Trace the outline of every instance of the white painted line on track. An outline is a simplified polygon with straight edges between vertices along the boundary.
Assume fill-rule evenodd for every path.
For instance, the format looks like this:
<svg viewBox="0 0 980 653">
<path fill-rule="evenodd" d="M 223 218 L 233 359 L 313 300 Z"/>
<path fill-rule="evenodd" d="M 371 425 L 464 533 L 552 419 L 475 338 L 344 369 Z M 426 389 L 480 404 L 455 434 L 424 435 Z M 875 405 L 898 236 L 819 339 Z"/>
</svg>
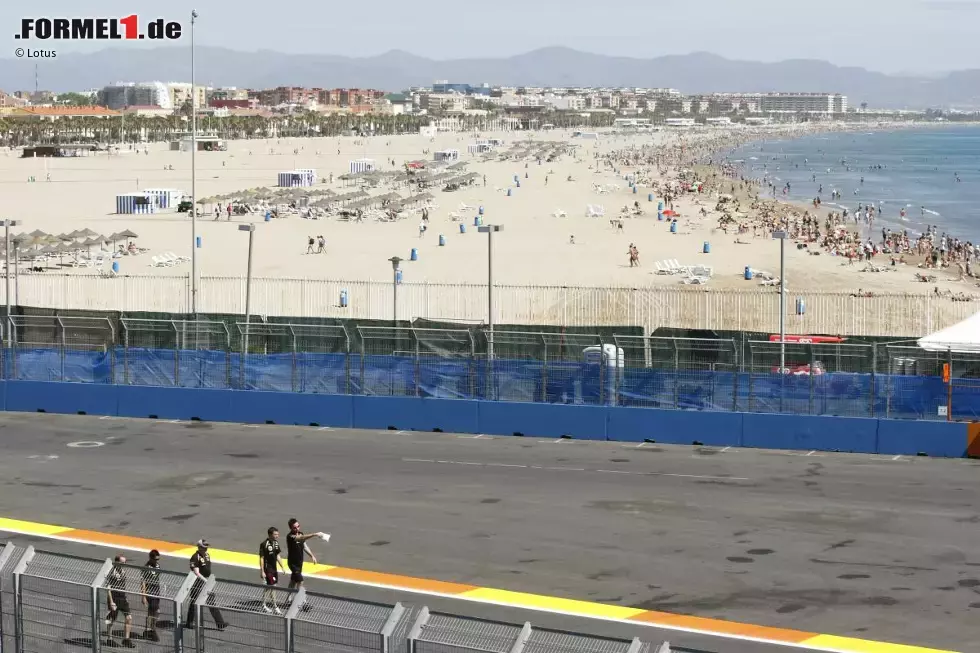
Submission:
<svg viewBox="0 0 980 653">
<path fill-rule="evenodd" d="M 901 459 L 902 457 L 901 455 L 897 455 L 892 458 L 893 461 L 897 461 Z"/>
<path fill-rule="evenodd" d="M 497 467 L 505 467 L 552 471 L 607 473 L 634 476 L 654 476 L 723 481 L 750 481 L 750 478 L 744 477 L 705 475 L 618 470 L 556 467 L 537 465 L 529 465 L 445 460 L 402 458 L 403 462 L 457 465 L 468 466 Z"/>
<path fill-rule="evenodd" d="M 731 448 L 731 446 L 726 446 L 720 451 L 723 453 L 728 452 Z"/>
<path fill-rule="evenodd" d="M 68 443 L 66 446 L 70 448 L 95 448 L 104 446 L 106 444 L 104 442 L 94 441 L 79 441 Z"/>
</svg>

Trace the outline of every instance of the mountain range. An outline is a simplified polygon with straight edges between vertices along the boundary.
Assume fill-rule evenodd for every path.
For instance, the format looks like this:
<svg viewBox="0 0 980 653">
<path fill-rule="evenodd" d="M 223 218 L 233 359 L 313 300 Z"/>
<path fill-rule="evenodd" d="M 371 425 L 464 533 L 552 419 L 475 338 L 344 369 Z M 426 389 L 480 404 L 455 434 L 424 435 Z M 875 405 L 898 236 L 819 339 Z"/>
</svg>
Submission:
<svg viewBox="0 0 980 653">
<path fill-rule="evenodd" d="M 196 80 L 201 84 L 255 88 L 286 86 L 379 88 L 395 92 L 413 86 L 427 86 L 439 79 L 475 84 L 543 86 L 668 87 L 689 94 L 716 92 L 837 92 L 847 95 L 852 107 L 866 101 L 871 107 L 920 109 L 945 107 L 980 108 L 980 70 L 965 70 L 937 76 L 888 75 L 855 67 L 842 67 L 818 60 L 789 60 L 773 63 L 732 60 L 702 52 L 645 59 L 600 55 L 562 47 L 547 47 L 511 57 L 434 60 L 395 50 L 376 56 L 357 58 L 323 54 L 298 55 L 267 51 L 245 52 L 222 48 L 198 46 L 196 50 Z M 36 59 L 39 88 L 53 91 L 85 90 L 120 81 L 190 81 L 190 53 L 187 47 L 112 49 L 88 53 L 61 53 L 54 59 Z M 0 79 L 8 91 L 34 89 L 35 69 L 28 59 L 0 59 Z"/>
</svg>

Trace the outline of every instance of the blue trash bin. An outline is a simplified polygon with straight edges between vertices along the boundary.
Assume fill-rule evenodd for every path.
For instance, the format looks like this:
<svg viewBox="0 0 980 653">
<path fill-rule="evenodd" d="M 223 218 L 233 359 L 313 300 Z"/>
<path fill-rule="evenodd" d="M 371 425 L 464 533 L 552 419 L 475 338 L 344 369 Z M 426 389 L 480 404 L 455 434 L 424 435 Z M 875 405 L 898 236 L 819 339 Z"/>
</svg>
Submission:
<svg viewBox="0 0 980 653">
<path fill-rule="evenodd" d="M 438 241 L 439 246 L 445 246 L 446 240 L 444 235 L 440 233 Z"/>
<path fill-rule="evenodd" d="M 466 234 L 466 225 L 462 223 L 460 223 L 459 228 L 460 233 Z"/>
<path fill-rule="evenodd" d="M 344 288 L 340 293 L 340 300 L 339 298 L 341 308 L 348 308 L 348 291 Z"/>
<path fill-rule="evenodd" d="M 747 280 L 752 280 L 753 278 L 753 271 L 750 266 L 745 266 L 744 271 L 744 279 Z"/>
<path fill-rule="evenodd" d="M 196 246 L 197 248 L 201 248 L 202 246 L 202 238 L 201 236 L 197 236 L 196 239 Z"/>
<path fill-rule="evenodd" d="M 670 233 L 677 233 L 677 222 L 673 220 L 670 224 Z"/>
<path fill-rule="evenodd" d="M 413 261 L 417 261 L 418 259 L 418 252 L 417 248 L 412 248 L 411 251 L 410 256 L 410 260 Z"/>
<path fill-rule="evenodd" d="M 395 274 L 395 279 L 397 284 L 401 284 L 403 280 L 403 271 L 400 269 L 398 269 Z"/>
<path fill-rule="evenodd" d="M 649 195 L 648 193 L 648 202 L 653 202 L 654 200 L 654 196 L 651 192 Z"/>
<path fill-rule="evenodd" d="M 702 250 L 704 254 L 709 254 L 710 252 L 710 243 L 706 241 L 703 244 L 703 250 Z"/>
<path fill-rule="evenodd" d="M 482 206 L 480 206 L 478 210 L 479 215 L 483 215 L 484 213 L 484 207 Z"/>
<path fill-rule="evenodd" d="M 805 314 L 806 307 L 804 298 L 798 297 L 796 300 L 796 314 L 801 316 Z"/>
<path fill-rule="evenodd" d="M 118 261 L 113 261 L 111 267 L 111 268 L 113 272 L 118 274 L 120 271 L 120 265 Z"/>
<path fill-rule="evenodd" d="M 664 216 L 662 212 L 658 211 L 657 216 L 658 221 L 664 221 Z"/>
</svg>

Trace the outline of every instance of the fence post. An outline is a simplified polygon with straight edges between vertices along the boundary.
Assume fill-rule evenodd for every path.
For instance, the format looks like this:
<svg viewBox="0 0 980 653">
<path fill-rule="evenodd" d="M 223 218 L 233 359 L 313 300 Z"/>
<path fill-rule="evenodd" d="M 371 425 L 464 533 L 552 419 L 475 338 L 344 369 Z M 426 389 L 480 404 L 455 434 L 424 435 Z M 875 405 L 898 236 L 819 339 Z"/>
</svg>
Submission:
<svg viewBox="0 0 980 653">
<path fill-rule="evenodd" d="M 429 618 L 429 612 L 428 607 L 423 606 L 420 611 L 408 635 L 408 653 L 416 653 L 416 640 L 421 636 L 422 630 Z"/>
<path fill-rule="evenodd" d="M 734 338 L 731 341 L 733 349 L 733 369 L 732 386 L 733 390 L 732 395 L 732 412 L 738 412 L 738 393 L 741 362 L 741 358 L 737 347 Z"/>
<path fill-rule="evenodd" d="M 129 348 L 130 344 L 129 335 L 129 330 L 126 325 L 125 320 L 121 320 L 121 324 L 123 329 L 123 353 L 124 375 L 124 384 L 129 386 L 130 382 L 129 353 Z"/>
<path fill-rule="evenodd" d="M 875 408 L 876 400 L 877 363 L 877 343 L 872 343 L 871 347 L 872 353 L 872 360 L 869 399 L 870 404 L 869 409 L 869 413 L 870 417 L 874 418 L 876 412 Z"/>
<path fill-rule="evenodd" d="M 351 357 L 350 337 L 345 326 L 341 326 L 345 336 L 344 364 L 345 374 L 345 395 L 351 395 L 351 364 L 350 355 Z"/>
<path fill-rule="evenodd" d="M 91 598 L 92 620 L 91 624 L 92 642 L 92 649 L 93 653 L 100 653 L 101 645 L 101 634 L 99 608 L 99 591 L 114 566 L 111 558 L 107 558 L 102 567 L 96 575 L 90 586 L 91 590 Z"/>
<path fill-rule="evenodd" d="M 61 347 L 61 381 L 65 381 L 66 375 L 66 335 L 63 322 L 59 316 L 56 316 L 58 327 L 60 331 L 60 337 L 59 339 Z"/>
<path fill-rule="evenodd" d="M 415 388 L 414 397 L 420 397 L 421 374 L 420 345 L 418 337 L 413 328 L 411 331 L 412 337 L 415 342 L 415 354 L 414 377 L 414 384 Z"/>
<path fill-rule="evenodd" d="M 183 617 L 184 603 L 190 595 L 197 578 L 192 571 L 188 573 L 176 594 L 174 598 L 174 621 L 173 625 L 174 647 L 175 653 L 181 653 L 183 650 Z"/>
<path fill-rule="evenodd" d="M 548 391 L 547 387 L 548 383 L 548 352 L 547 339 L 542 336 L 542 340 L 544 348 L 544 363 L 542 367 L 542 393 L 541 400 L 544 404 L 548 402 Z"/>
<path fill-rule="evenodd" d="M 196 649 L 197 653 L 204 653 L 204 634 L 205 630 L 203 626 L 203 610 L 216 583 L 215 576 L 208 577 L 194 604 L 195 618 L 195 629 Z"/>
<path fill-rule="evenodd" d="M 298 349 L 296 331 L 291 325 L 289 328 L 291 336 L 291 388 L 292 392 L 297 392 L 298 382 L 297 375 L 298 377 L 297 352 Z"/>
<path fill-rule="evenodd" d="M 24 553 L 19 560 L 13 571 L 14 591 L 14 599 L 15 603 L 14 610 L 15 617 L 14 621 L 15 627 L 15 649 L 16 653 L 23 653 L 25 648 L 24 641 L 23 614 L 23 604 L 21 576 L 25 573 L 29 564 L 35 555 L 35 550 L 33 546 L 28 546 Z"/>
<path fill-rule="evenodd" d="M 516 640 L 508 653 L 522 653 L 532 633 L 532 627 L 530 622 L 525 622 Z"/>
<path fill-rule="evenodd" d="M 814 402 L 815 380 L 815 362 L 816 364 L 815 348 L 812 343 L 808 345 L 809 353 L 809 402 L 808 415 L 814 415 Z M 838 352 L 840 351 L 839 345 L 837 346 Z M 839 363 L 837 367 L 839 370 Z"/>
<path fill-rule="evenodd" d="M 390 639 L 397 625 L 405 611 L 404 607 L 400 602 L 396 602 L 388 618 L 382 628 L 380 633 L 381 637 L 381 653 L 391 653 Z"/>
<path fill-rule="evenodd" d="M 174 386 L 179 388 L 180 382 L 179 366 L 180 356 L 180 348 L 181 344 L 180 339 L 180 332 L 175 322 L 171 321 L 171 324 L 174 330 L 175 335 L 174 350 Z M 186 319 L 183 324 L 186 331 Z M 186 345 L 186 340 L 184 344 Z"/>
<path fill-rule="evenodd" d="M 306 592 L 305 588 L 301 586 L 293 597 L 292 602 L 285 614 L 285 653 L 292 653 L 294 649 L 294 637 L 293 624 L 294 620 L 305 604 L 306 600 Z"/>
<path fill-rule="evenodd" d="M 358 332 L 360 343 L 360 358 L 359 362 L 360 382 L 359 388 L 360 390 L 360 394 L 365 394 L 365 342 L 364 335 L 358 328 Z"/>
<path fill-rule="evenodd" d="M 13 380 L 17 378 L 17 358 L 16 349 L 14 344 L 14 340 L 16 336 L 16 326 L 12 318 L 9 315 L 6 320 L 8 325 L 8 345 L 11 358 L 11 374 L 10 379 Z"/>
</svg>

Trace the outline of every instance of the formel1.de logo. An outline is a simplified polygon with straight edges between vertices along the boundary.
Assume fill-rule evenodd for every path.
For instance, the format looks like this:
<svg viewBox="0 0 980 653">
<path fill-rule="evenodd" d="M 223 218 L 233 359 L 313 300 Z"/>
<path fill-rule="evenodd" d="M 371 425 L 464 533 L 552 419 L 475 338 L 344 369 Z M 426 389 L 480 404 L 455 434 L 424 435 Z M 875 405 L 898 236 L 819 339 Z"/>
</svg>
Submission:
<svg viewBox="0 0 980 653">
<path fill-rule="evenodd" d="M 21 20 L 20 30 L 14 34 L 16 40 L 141 40 L 145 39 L 159 41 L 180 39 L 182 34 L 182 26 L 179 22 L 158 18 L 141 21 L 138 15 L 135 14 L 120 18 L 73 18 L 41 17 L 25 18 Z"/>
</svg>

